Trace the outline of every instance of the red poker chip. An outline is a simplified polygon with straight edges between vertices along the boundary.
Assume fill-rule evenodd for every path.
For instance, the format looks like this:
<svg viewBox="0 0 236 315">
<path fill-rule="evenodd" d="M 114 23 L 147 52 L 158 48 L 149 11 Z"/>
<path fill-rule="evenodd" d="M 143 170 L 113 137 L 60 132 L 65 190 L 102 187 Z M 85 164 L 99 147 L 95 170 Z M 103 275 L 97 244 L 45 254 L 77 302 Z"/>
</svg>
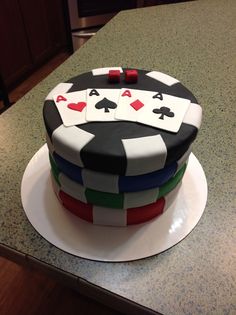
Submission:
<svg viewBox="0 0 236 315">
<path fill-rule="evenodd" d="M 125 226 L 143 223 L 148 221 L 160 215 L 165 211 L 175 198 L 179 190 L 180 184 L 177 187 L 164 197 L 162 197 L 155 202 L 151 204 L 139 207 L 126 209 L 120 209 L 101 207 L 90 204 L 87 204 L 76 199 L 64 192 L 60 190 L 60 188 L 53 178 L 53 176 L 51 176 L 53 187 L 56 193 L 59 200 L 64 207 L 65 208 L 78 217 L 86 221 L 90 222 L 94 224 L 112 226 Z"/>
<path fill-rule="evenodd" d="M 101 222 L 104 215 L 104 225 L 110 225 L 106 217 L 108 211 L 116 213 L 120 211 L 120 221 L 117 220 L 117 226 L 119 223 L 126 216 L 126 225 L 132 225 L 146 222 L 163 213 L 164 208 L 165 204 L 165 200 L 163 197 L 159 199 L 154 203 L 145 206 L 133 208 L 125 209 L 114 209 L 102 207 L 97 207 L 93 205 L 84 203 L 70 196 L 61 190 L 59 193 L 59 197 L 64 207 L 71 212 L 82 219 L 96 224 L 94 221 L 95 211 L 99 211 Z"/>
</svg>

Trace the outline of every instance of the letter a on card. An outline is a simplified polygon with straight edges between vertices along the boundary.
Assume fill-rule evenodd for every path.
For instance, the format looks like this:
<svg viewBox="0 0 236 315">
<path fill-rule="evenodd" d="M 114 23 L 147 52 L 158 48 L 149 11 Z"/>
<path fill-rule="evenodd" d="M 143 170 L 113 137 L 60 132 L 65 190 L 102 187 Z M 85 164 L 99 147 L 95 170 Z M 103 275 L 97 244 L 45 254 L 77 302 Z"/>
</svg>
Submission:
<svg viewBox="0 0 236 315">
<path fill-rule="evenodd" d="M 56 102 L 59 103 L 61 101 L 67 101 L 67 100 L 64 96 L 60 95 L 59 94 L 56 98 Z"/>
<path fill-rule="evenodd" d="M 121 96 L 123 97 L 124 96 L 132 97 L 130 90 L 125 90 L 122 94 Z"/>
<path fill-rule="evenodd" d="M 67 93 L 63 95 L 56 95 L 53 97 L 56 106 L 65 127 L 73 126 L 81 124 L 88 122 L 87 121 L 85 117 L 86 113 L 86 90 L 82 90 L 84 91 L 79 91 L 75 92 Z"/>
</svg>

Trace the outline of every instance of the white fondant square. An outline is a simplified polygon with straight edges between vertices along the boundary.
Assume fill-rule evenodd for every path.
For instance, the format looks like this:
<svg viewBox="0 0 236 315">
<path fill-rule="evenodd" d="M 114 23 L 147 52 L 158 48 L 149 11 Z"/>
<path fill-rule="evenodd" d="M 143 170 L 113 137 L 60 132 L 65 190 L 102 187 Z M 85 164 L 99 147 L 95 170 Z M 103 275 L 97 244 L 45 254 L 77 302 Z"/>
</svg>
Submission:
<svg viewBox="0 0 236 315">
<path fill-rule="evenodd" d="M 59 194 L 60 190 L 59 186 L 56 182 L 52 173 L 51 171 L 51 175 L 50 178 L 51 176 L 51 181 L 53 189 L 57 197 L 58 198 L 59 198 Z"/>
<path fill-rule="evenodd" d="M 93 206 L 93 224 L 103 225 L 122 226 L 126 226 L 127 224 L 127 213 L 125 209 L 105 208 L 106 207 Z"/>
<path fill-rule="evenodd" d="M 177 169 L 175 173 L 176 174 L 180 169 L 183 165 L 183 164 L 187 162 L 188 159 L 190 154 L 191 154 L 191 149 L 192 151 L 191 145 L 186 152 L 184 154 L 177 162 Z"/>
<path fill-rule="evenodd" d="M 92 72 L 94 76 L 100 75 L 104 75 L 108 74 L 110 70 L 118 70 L 122 73 L 123 71 L 121 67 L 107 67 L 105 68 L 101 68 L 93 69 Z"/>
<path fill-rule="evenodd" d="M 84 166 L 80 156 L 80 152 L 82 148 L 94 138 L 94 135 L 88 132 L 74 126 L 68 127 L 64 127 L 66 126 L 62 125 L 55 129 L 52 135 L 52 140 L 53 146 L 56 152 L 57 153 L 70 162 L 82 167 Z"/>
<path fill-rule="evenodd" d="M 72 180 L 68 177 L 62 173 L 60 173 L 59 176 L 59 181 L 61 185 L 61 189 L 66 193 L 74 198 L 79 200 L 85 203 L 87 203 L 87 200 L 85 194 L 85 187 L 84 187 L 78 183 Z"/>
<path fill-rule="evenodd" d="M 103 191 L 103 192 L 118 193 L 119 191 L 118 183 L 119 179 L 119 176 L 111 174 L 98 172 L 83 168 L 81 173 L 83 181 L 83 185 L 86 187 L 96 190 Z"/>
<path fill-rule="evenodd" d="M 132 208 L 139 207 L 152 203 L 154 203 L 157 199 L 159 191 L 158 187 L 153 189 L 149 189 L 144 191 L 140 191 L 136 192 L 126 193 L 124 197 L 124 208 L 129 209 L 127 208 Z"/>
<path fill-rule="evenodd" d="M 165 84 L 169 86 L 171 86 L 179 82 L 178 80 L 168 75 L 161 72 L 155 71 L 151 71 L 153 72 L 146 73 L 146 75 Z"/>
<path fill-rule="evenodd" d="M 164 197 L 165 199 L 164 213 L 168 209 L 175 200 L 177 197 L 178 191 L 180 190 L 182 183 L 182 181 L 180 181 L 176 187 Z"/>
<path fill-rule="evenodd" d="M 122 141 L 126 155 L 127 160 L 126 175 L 129 176 L 135 175 L 140 172 L 140 168 L 143 170 L 142 174 L 152 172 L 163 168 L 165 164 L 167 153 L 167 149 L 165 144 L 160 134 L 154 136 L 150 136 L 131 139 L 122 139 Z"/>
<path fill-rule="evenodd" d="M 183 119 L 183 121 L 184 123 L 192 125 L 199 129 L 201 124 L 202 116 L 202 108 L 199 104 L 191 103 Z"/>
</svg>

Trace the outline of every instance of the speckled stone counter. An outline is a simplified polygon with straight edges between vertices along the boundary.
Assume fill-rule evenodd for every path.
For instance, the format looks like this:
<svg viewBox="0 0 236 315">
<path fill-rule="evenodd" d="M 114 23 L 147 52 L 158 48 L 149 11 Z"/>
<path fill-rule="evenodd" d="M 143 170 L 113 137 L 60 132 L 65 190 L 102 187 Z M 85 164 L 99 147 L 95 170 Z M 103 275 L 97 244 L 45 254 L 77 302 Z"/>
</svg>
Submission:
<svg viewBox="0 0 236 315">
<path fill-rule="evenodd" d="M 235 251 L 235 222 L 236 138 L 236 87 L 235 83 L 236 63 L 236 0 L 204 0 L 128 11 L 119 14 L 61 66 L 0 117 L 0 253 L 12 259 L 24 261 L 46 269 L 78 287 L 81 292 L 105 301 L 106 294 L 113 298 L 113 306 L 129 313 L 139 314 L 134 305 L 126 300 L 137 303 L 145 308 L 139 312 L 143 314 L 154 311 L 166 314 L 236 314 L 235 278 L 236 274 Z M 110 65 L 120 65 L 148 69 L 156 69 L 177 78 L 195 94 L 202 106 L 204 113 L 202 127 L 193 147 L 193 151 L 200 161 L 205 171 L 209 188 L 208 202 L 204 214 L 196 228 L 180 243 L 163 253 L 147 259 L 125 263 L 102 263 L 74 257 L 54 247 L 41 237 L 28 222 L 21 205 L 20 190 L 21 179 L 26 166 L 33 155 L 45 142 L 42 114 L 43 101 L 48 92 L 57 84 L 87 70 Z"/>
</svg>

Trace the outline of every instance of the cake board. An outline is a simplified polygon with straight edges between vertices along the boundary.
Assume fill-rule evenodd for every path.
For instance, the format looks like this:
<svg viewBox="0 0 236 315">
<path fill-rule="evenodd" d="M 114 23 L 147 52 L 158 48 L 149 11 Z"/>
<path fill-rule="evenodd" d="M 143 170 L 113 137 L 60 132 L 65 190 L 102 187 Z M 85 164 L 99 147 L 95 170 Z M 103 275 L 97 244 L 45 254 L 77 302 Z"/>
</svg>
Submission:
<svg viewBox="0 0 236 315">
<path fill-rule="evenodd" d="M 53 190 L 50 179 L 50 166 L 48 158 L 48 150 L 46 144 L 36 152 L 27 166 L 23 176 L 21 187 L 21 194 L 22 204 L 26 215 L 30 222 L 39 234 L 53 245 L 70 254 L 88 259 L 107 262 L 115 262 L 130 261 L 145 258 L 162 252 L 175 245 L 187 236 L 197 224 L 201 217 L 204 211 L 207 199 L 207 182 L 204 172 L 200 163 L 193 153 L 190 156 L 188 165 L 178 196 L 174 202 L 164 214 L 146 223 L 124 227 L 119 227 L 97 226 L 82 220 L 69 212 L 60 204 Z"/>
</svg>

